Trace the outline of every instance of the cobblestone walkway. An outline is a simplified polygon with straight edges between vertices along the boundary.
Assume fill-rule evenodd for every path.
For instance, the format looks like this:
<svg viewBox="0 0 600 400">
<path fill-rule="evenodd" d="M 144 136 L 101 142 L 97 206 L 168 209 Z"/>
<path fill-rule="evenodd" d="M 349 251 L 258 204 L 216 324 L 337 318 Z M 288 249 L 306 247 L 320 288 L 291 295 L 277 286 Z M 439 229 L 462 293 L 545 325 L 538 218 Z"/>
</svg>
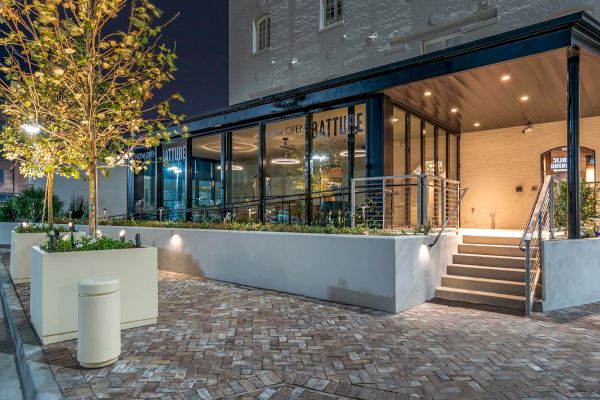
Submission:
<svg viewBox="0 0 600 400">
<path fill-rule="evenodd" d="M 45 352 L 66 398 L 262 399 L 374 399 L 433 398 L 437 399 L 600 398 L 600 304 L 529 318 L 429 303 L 396 315 L 345 306 L 161 271 L 159 287 L 160 312 L 158 325 L 122 331 L 123 353 L 116 365 L 96 370 L 81 370 L 76 365 L 76 341 L 45 346 Z M 28 303 L 28 285 L 17 285 L 25 307 Z"/>
</svg>

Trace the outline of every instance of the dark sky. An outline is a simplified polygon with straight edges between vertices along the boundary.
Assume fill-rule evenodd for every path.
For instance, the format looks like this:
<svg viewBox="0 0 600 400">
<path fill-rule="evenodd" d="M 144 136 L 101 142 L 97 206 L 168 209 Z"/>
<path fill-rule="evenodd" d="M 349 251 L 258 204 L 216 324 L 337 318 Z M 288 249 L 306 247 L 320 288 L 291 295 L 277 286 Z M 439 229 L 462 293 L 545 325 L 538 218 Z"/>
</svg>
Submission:
<svg viewBox="0 0 600 400">
<path fill-rule="evenodd" d="M 203 112 L 222 107 L 228 105 L 228 0 L 155 0 L 155 4 L 163 11 L 165 19 L 180 12 L 179 17 L 170 25 L 166 29 L 164 33 L 164 43 L 170 45 L 176 42 L 176 51 L 178 58 L 178 70 L 175 75 L 175 81 L 169 84 L 167 90 L 178 92 L 185 98 L 186 103 L 174 103 L 174 111 L 185 114 L 189 117 Z"/>
</svg>

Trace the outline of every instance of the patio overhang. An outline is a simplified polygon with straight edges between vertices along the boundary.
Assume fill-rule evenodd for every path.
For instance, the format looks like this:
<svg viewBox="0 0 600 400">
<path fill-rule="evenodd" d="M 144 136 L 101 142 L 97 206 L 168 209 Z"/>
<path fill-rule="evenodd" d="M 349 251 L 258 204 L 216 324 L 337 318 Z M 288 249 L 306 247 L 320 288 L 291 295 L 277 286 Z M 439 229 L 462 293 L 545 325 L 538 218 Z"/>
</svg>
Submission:
<svg viewBox="0 0 600 400">
<path fill-rule="evenodd" d="M 600 23 L 585 12 L 579 12 L 555 19 L 482 39 L 441 51 L 378 67 L 332 80 L 230 106 L 224 109 L 190 118 L 186 123 L 190 131 L 198 133 L 209 132 L 244 123 L 251 123 L 269 116 L 274 117 L 295 112 L 302 112 L 308 109 L 362 97 L 397 86 L 462 72 L 574 46 L 578 46 L 593 54 L 600 55 Z"/>
</svg>

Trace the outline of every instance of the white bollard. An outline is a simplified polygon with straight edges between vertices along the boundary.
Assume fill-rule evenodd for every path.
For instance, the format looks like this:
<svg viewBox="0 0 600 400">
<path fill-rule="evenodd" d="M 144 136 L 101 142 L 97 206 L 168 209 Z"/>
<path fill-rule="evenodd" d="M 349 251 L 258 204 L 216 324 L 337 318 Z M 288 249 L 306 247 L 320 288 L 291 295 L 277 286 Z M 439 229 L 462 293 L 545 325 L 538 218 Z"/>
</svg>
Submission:
<svg viewBox="0 0 600 400">
<path fill-rule="evenodd" d="M 85 368 L 99 368 L 114 363 L 118 358 L 121 352 L 120 311 L 120 280 L 113 278 L 91 278 L 80 281 L 78 287 L 78 325 L 77 358 L 80 365 Z"/>
</svg>

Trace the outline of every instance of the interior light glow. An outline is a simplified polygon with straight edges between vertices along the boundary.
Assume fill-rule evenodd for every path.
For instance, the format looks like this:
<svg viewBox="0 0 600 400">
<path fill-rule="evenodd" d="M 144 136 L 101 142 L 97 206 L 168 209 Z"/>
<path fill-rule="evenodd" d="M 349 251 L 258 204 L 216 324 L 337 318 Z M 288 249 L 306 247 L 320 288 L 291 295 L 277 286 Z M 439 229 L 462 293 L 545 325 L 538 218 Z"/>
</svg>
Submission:
<svg viewBox="0 0 600 400">
<path fill-rule="evenodd" d="M 501 81 L 506 82 L 510 80 L 511 78 L 511 76 L 507 74 L 508 75 L 504 75 L 501 77 Z"/>
<path fill-rule="evenodd" d="M 399 119 L 397 118 L 393 118 L 392 121 L 393 123 L 398 122 Z"/>
<path fill-rule="evenodd" d="M 172 166 L 168 168 L 168 171 L 175 172 L 173 173 L 180 174 L 182 171 L 182 169 L 176 166 Z"/>
<path fill-rule="evenodd" d="M 239 171 L 243 170 L 243 167 L 239 165 L 233 164 L 231 166 L 232 171 Z M 221 170 L 221 165 L 218 165 L 217 168 L 219 170 Z"/>
<path fill-rule="evenodd" d="M 424 96 L 429 97 L 433 94 L 432 93 L 431 91 L 425 91 L 424 94 Z"/>
<path fill-rule="evenodd" d="M 38 134 L 41 132 L 41 128 L 38 125 L 25 123 L 26 124 L 22 124 L 21 127 L 27 134 L 34 135 Z"/>
<path fill-rule="evenodd" d="M 475 126 L 476 128 L 481 126 L 482 125 L 478 122 L 475 122 L 474 124 L 474 128 Z"/>
<path fill-rule="evenodd" d="M 458 108 L 452 108 L 450 111 L 453 113 L 457 113 L 458 112 Z"/>
<path fill-rule="evenodd" d="M 527 101 L 529 100 L 529 96 L 528 95 L 524 95 L 519 99 L 523 102 Z"/>
<path fill-rule="evenodd" d="M 271 160 L 272 165 L 273 164 L 280 165 L 295 165 L 300 164 L 300 161 L 296 159 L 288 157 L 283 157 L 279 158 L 276 158 Z"/>
<path fill-rule="evenodd" d="M 366 156 L 366 150 L 364 149 L 356 149 L 355 152 L 355 158 L 365 158 Z M 340 151 L 340 156 L 344 157 L 348 157 L 348 151 L 346 150 L 341 152 Z"/>
</svg>

